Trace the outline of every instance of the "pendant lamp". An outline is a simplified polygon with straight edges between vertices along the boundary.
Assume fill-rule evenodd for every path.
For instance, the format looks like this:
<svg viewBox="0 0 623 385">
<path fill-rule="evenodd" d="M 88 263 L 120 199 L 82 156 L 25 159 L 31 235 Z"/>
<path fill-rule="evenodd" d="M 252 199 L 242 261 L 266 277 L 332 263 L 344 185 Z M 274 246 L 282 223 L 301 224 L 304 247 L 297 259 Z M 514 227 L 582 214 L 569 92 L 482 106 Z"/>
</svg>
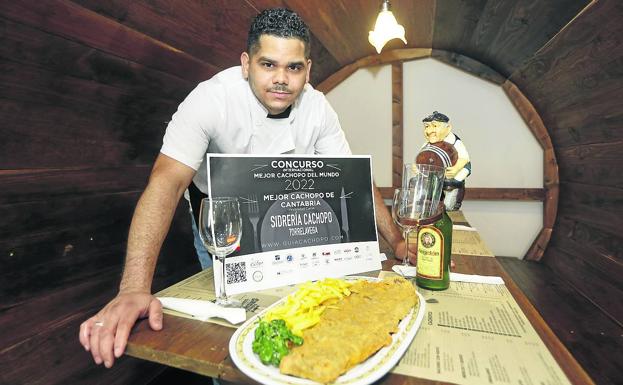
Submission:
<svg viewBox="0 0 623 385">
<path fill-rule="evenodd" d="M 369 41 L 375 48 L 378 54 L 389 40 L 397 38 L 401 39 L 406 45 L 405 31 L 403 26 L 398 24 L 391 10 L 391 6 L 389 0 L 383 0 L 375 25 L 374 30 L 369 32 Z"/>
</svg>

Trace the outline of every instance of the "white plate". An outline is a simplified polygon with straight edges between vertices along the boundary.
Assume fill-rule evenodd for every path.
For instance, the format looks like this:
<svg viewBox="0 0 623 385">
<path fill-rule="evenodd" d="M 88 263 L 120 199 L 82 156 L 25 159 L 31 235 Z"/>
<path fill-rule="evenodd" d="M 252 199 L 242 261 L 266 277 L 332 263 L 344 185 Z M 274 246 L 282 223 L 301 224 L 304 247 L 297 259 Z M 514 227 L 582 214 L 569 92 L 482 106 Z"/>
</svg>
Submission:
<svg viewBox="0 0 623 385">
<path fill-rule="evenodd" d="M 369 384 L 379 379 L 395 366 L 408 348 L 420 327 L 424 315 L 425 301 L 413 286 L 419 299 L 418 303 L 400 323 L 398 332 L 392 335 L 392 343 L 388 346 L 383 348 L 360 364 L 352 368 L 336 380 L 333 384 L 346 385 L 364 385 Z M 249 377 L 263 384 L 278 385 L 313 385 L 318 383 L 310 380 L 282 374 L 277 367 L 264 365 L 252 350 L 252 344 L 258 319 L 268 310 L 281 304 L 286 299 L 284 298 L 250 319 L 237 329 L 230 340 L 229 347 L 230 356 L 238 368 Z M 347 279 L 365 279 L 373 281 L 380 280 L 368 277 L 347 277 Z"/>
</svg>

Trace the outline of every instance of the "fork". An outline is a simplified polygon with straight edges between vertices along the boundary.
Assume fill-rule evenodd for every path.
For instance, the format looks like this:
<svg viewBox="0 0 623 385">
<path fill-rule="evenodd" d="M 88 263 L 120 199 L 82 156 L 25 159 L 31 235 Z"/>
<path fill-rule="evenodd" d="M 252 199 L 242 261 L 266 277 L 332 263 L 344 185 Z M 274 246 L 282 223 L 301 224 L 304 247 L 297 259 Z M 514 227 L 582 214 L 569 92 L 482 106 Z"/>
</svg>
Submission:
<svg viewBox="0 0 623 385">
<path fill-rule="evenodd" d="M 256 252 L 260 252 L 261 248 L 258 234 L 258 230 L 257 228 L 260 216 L 259 211 L 259 204 L 257 200 L 257 196 L 254 194 L 248 195 L 248 204 L 247 206 L 249 219 L 251 223 L 253 228 L 254 238 L 254 246 Z"/>
</svg>

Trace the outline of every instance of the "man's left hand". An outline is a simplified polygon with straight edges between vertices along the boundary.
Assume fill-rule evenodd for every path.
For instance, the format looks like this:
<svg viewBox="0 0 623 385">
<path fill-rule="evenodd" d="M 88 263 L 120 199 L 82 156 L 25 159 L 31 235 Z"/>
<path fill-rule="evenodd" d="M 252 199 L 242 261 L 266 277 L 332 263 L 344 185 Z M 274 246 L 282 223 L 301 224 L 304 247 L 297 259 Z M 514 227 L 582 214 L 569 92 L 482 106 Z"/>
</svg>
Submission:
<svg viewBox="0 0 623 385">
<path fill-rule="evenodd" d="M 394 245 L 394 250 L 393 248 L 395 258 L 400 260 L 404 260 L 406 252 L 406 243 L 404 239 L 402 239 Z M 410 242 L 409 247 L 408 256 L 410 261 L 415 261 L 416 259 L 417 246 L 414 242 Z"/>
</svg>

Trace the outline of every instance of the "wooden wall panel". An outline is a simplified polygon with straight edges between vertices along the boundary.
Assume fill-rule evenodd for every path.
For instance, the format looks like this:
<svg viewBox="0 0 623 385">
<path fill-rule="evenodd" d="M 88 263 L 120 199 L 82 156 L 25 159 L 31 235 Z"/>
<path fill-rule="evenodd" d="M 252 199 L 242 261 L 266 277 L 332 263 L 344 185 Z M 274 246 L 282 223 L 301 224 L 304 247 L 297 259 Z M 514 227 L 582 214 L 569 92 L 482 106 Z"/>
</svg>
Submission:
<svg viewBox="0 0 623 385">
<path fill-rule="evenodd" d="M 553 142 L 557 149 L 568 146 L 621 140 L 620 123 L 622 119 L 621 112 L 621 89 L 620 85 L 623 78 L 623 72 L 618 70 L 623 62 L 623 43 L 618 37 L 623 29 L 618 21 L 623 15 L 623 11 L 618 3 L 613 1 L 599 1 L 590 7 L 519 70 L 511 76 L 511 80 L 519 86 L 535 105 L 544 106 L 541 116 L 550 131 Z"/>
<path fill-rule="evenodd" d="M 602 266 L 595 265 L 596 256 L 580 252 L 574 248 L 575 244 L 566 238 L 559 238 L 556 229 L 552 237 L 551 245 L 544 260 L 547 265 L 559 274 L 580 293 L 587 298 L 622 327 L 623 311 L 623 304 L 620 299 L 623 298 L 620 281 L 620 275 L 613 280 L 613 274 L 606 276 L 602 273 Z"/>
<path fill-rule="evenodd" d="M 89 195 L 83 198 L 60 199 L 0 206 L 0 216 L 5 218 L 0 226 L 0 244 L 7 248 L 2 250 L 1 261 L 8 269 L 3 269 L 0 287 L 1 292 L 17 299 L 24 296 L 33 295 L 94 275 L 102 268 L 122 264 L 124 256 L 124 245 L 132 211 L 139 194 L 135 192 L 105 195 Z"/>
<path fill-rule="evenodd" d="M 570 182 L 591 184 L 597 181 L 601 185 L 623 188 L 623 176 L 620 171 L 621 164 L 621 160 L 610 160 L 590 162 L 586 160 L 576 159 L 565 159 L 564 165 L 559 170 L 561 180 Z"/>
<path fill-rule="evenodd" d="M 438 1 L 437 5 L 433 43 L 433 48 L 457 52 L 486 64 L 507 78 L 511 74 L 552 38 L 555 34 L 578 14 L 590 1 L 586 0 L 543 0 L 527 2 L 519 2 L 511 0 L 501 1 Z"/>
<path fill-rule="evenodd" d="M 623 285 L 623 281 L 619 279 L 623 274 L 623 235 L 619 232 L 615 234 L 609 233 L 594 225 L 581 222 L 567 217 L 563 217 L 558 221 L 557 228 L 559 239 L 564 240 L 563 236 L 573 241 L 570 248 L 577 248 L 576 253 L 583 255 L 586 259 L 590 259 L 593 265 L 595 266 L 617 286 Z"/>
<path fill-rule="evenodd" d="M 3 190 L 0 200 L 0 205 L 21 203 L 59 198 L 72 198 L 92 194 L 100 194 L 126 192 L 132 191 L 137 192 L 142 191 L 146 185 L 151 169 L 151 165 L 143 166 L 129 166 L 113 168 L 85 168 L 22 170 L 0 171 L 0 184 Z M 41 195 L 41 191 L 46 191 L 45 197 Z"/>
<path fill-rule="evenodd" d="M 119 266 L 103 269 L 98 276 L 71 286 L 47 292 L 31 300 L 11 305 L 3 305 L 2 309 L 7 316 L 0 318 L 0 326 L 7 332 L 2 339 L 2 344 L 4 348 L 12 346 L 37 334 L 36 329 L 47 329 L 63 323 L 68 316 L 67 311 L 63 302 L 72 303 L 72 310 L 82 315 L 71 314 L 71 317 L 76 318 L 85 317 L 89 313 L 96 311 L 95 306 L 102 306 L 110 297 L 115 295 L 119 277 L 121 273 Z M 46 314 L 44 318 L 28 316 L 39 312 Z"/>
<path fill-rule="evenodd" d="M 35 2 L 18 1 L 12 2 L 0 2 L 0 13 L 4 18 L 36 28 L 56 36 L 60 36 L 140 64 L 169 73 L 190 81 L 194 82 L 208 78 L 217 72 L 219 68 L 204 62 L 184 52 L 122 25 L 115 21 L 100 15 L 67 0 L 43 0 Z"/>
<path fill-rule="evenodd" d="M 129 61 L 121 57 L 94 49 L 86 45 L 58 36 L 46 33 L 37 28 L 0 18 L 0 29 L 3 43 L 0 47 L 0 57 L 18 63 L 39 67 L 54 72 L 122 88 L 136 88 L 140 83 L 140 88 L 153 93 L 161 98 L 182 99 L 194 87 L 195 83 L 159 70 L 153 69 L 145 65 Z"/>
<path fill-rule="evenodd" d="M 38 2 L 0 2 L 0 118 L 3 122 L 0 146 L 0 263 L 0 325 L 6 332 L 0 338 L 0 370 L 2 383 L 100 383 L 139 384 L 147 382 L 162 370 L 160 366 L 129 359 L 123 360 L 110 371 L 96 366 L 77 341 L 78 325 L 115 295 L 119 282 L 130 218 L 159 149 L 166 124 L 179 103 L 197 83 L 215 73 L 217 68 L 167 44 L 68 1 L 45 0 Z M 186 202 L 182 202 L 163 247 L 153 286 L 156 290 L 198 271 L 199 267 L 193 248 Z"/>
<path fill-rule="evenodd" d="M 0 327 L 5 331 L 0 339 L 0 370 L 2 383 L 13 384 L 46 383 L 97 384 L 135 384 L 146 383 L 161 372 L 165 367 L 144 361 L 125 357 L 120 358 L 111 370 L 92 364 L 90 357 L 78 343 L 77 334 L 79 324 L 103 306 L 116 292 L 120 274 L 119 267 L 111 269 L 104 269 L 98 276 L 67 288 L 46 293 L 28 302 L 24 302 L 2 310 L 4 315 L 0 319 Z M 177 279 L 174 274 L 156 276 L 155 284 L 156 290 L 174 283 Z M 194 273 L 193 269 L 183 272 L 186 276 Z M 58 346 L 63 346 L 62 352 L 58 352 Z"/>
<path fill-rule="evenodd" d="M 477 26 L 482 12 L 488 0 L 472 0 L 470 1 L 436 1 L 435 18 L 433 33 L 433 43 L 432 48 L 454 52 L 461 54 L 468 54 L 469 44 L 470 38 Z"/>
<path fill-rule="evenodd" d="M 172 2 L 167 0 L 141 1 L 114 0 L 110 1 L 88 0 L 73 0 L 74 2 L 99 14 L 169 45 L 219 69 L 223 69 L 240 64 L 239 55 L 246 49 L 246 39 L 251 19 L 256 15 L 256 11 L 246 3 L 227 0 L 215 0 L 208 2 L 201 2 L 186 0 Z"/>
<path fill-rule="evenodd" d="M 0 108 L 0 116 L 6 124 L 0 155 L 1 168 L 22 168 L 109 165 L 127 163 L 151 163 L 158 151 L 165 124 L 177 107 L 176 101 L 158 97 L 153 91 L 137 86 L 122 88 L 79 78 L 0 58 L 0 99 L 6 100 Z M 32 157 L 35 153 L 41 156 Z"/>
<path fill-rule="evenodd" d="M 620 251 L 623 240 L 621 236 L 623 197 L 623 180 L 618 170 L 622 161 L 623 139 L 623 115 L 621 109 L 623 72 L 619 70 L 623 61 L 623 42 L 619 37 L 623 32 L 623 26 L 618 22 L 623 16 L 623 7 L 620 2 L 604 0 L 592 4 L 510 77 L 539 109 L 543 121 L 550 133 L 559 166 L 560 185 L 559 218 L 554 228 L 550 245 L 542 260 L 622 327 L 623 325 L 623 288 L 622 284 L 623 264 Z"/>
<path fill-rule="evenodd" d="M 9 100 L 4 99 L 0 109 L 0 114 L 6 126 L 5 139 L 20 142 L 19 138 L 29 135 L 50 140 L 65 140 L 84 141 L 84 145 L 106 142 L 121 144 L 126 138 L 140 141 L 144 139 L 153 140 L 153 135 L 162 136 L 169 120 L 176 107 L 156 101 L 152 102 L 145 98 L 134 105 L 127 105 L 130 95 L 120 97 L 120 107 L 100 105 L 92 101 L 80 100 L 80 92 L 72 92 L 71 96 L 58 92 L 53 92 L 48 89 L 44 92 L 29 91 L 23 86 L 16 86 L 11 96 L 17 99 Z M 140 110 L 147 114 L 141 120 L 139 117 Z M 85 98 L 89 92 L 85 89 Z M 82 131 L 87 135 L 79 135 Z M 18 152 L 13 155 L 19 156 Z"/>
<path fill-rule="evenodd" d="M 623 190 L 619 188 L 607 187 L 603 187 L 592 185 L 570 183 L 562 181 L 560 190 L 565 192 L 561 196 L 559 209 L 564 215 L 598 227 L 605 231 L 615 235 L 620 234 L 623 227 Z"/>
<path fill-rule="evenodd" d="M 154 113 L 158 113 L 159 118 L 170 116 L 177 106 L 169 99 L 162 98 L 159 94 L 153 94 L 153 91 L 140 87 L 140 83 L 122 88 L 111 86 L 93 81 L 80 79 L 65 73 L 59 73 L 19 63 L 5 59 L 0 59 L 0 82 L 6 86 L 0 94 L 0 98 L 47 105 L 67 106 L 78 105 L 90 105 L 123 115 L 142 114 L 149 116 Z"/>
<path fill-rule="evenodd" d="M 620 123 L 623 119 L 623 100 L 619 98 L 611 98 L 612 92 L 619 92 L 611 90 L 600 95 L 593 95 L 564 107 L 557 108 L 554 114 L 546 117 L 550 122 L 551 132 L 550 136 L 559 149 L 581 145 L 589 145 L 601 142 L 605 139 L 614 142 L 623 140 L 623 133 L 620 129 Z M 586 91 L 578 90 L 578 94 Z"/>
<path fill-rule="evenodd" d="M 120 0 L 107 2 L 96 0 L 73 0 L 78 4 L 133 29 L 164 42 L 222 70 L 231 66 L 240 65 L 240 54 L 246 50 L 247 34 L 251 20 L 262 9 L 279 6 L 288 7 L 285 1 L 274 0 L 264 1 L 234 2 L 223 0 L 207 3 L 200 3 L 193 1 L 176 2 L 174 6 L 168 1 L 142 2 L 129 2 Z M 314 86 L 339 69 L 339 64 L 314 34 L 312 29 L 311 40 L 312 73 L 310 81 Z M 177 21 L 184 20 L 184 24 Z"/>
<path fill-rule="evenodd" d="M 78 343 L 68 345 L 67 341 L 76 341 L 76 331 L 82 321 L 74 320 L 61 327 L 45 330 L 35 337 L 9 350 L 0 352 L 0 369 L 2 373 L 1 381 L 6 384 L 20 385 L 33 384 L 146 384 L 164 370 L 163 366 L 146 361 L 129 358 L 123 358 L 110 371 L 103 367 L 93 365 L 88 362 L 88 355 Z M 57 348 L 61 344 L 65 345 L 61 355 Z"/>
<path fill-rule="evenodd" d="M 623 162 L 623 153 L 620 151 L 623 146 L 623 141 L 617 141 L 611 140 L 613 135 L 606 135 L 601 138 L 602 143 L 597 143 L 578 146 L 566 147 L 559 149 L 558 152 L 559 156 L 567 160 L 580 161 L 592 163 L 596 166 L 598 162 L 616 161 Z M 596 184 L 601 184 L 599 180 L 595 180 Z M 623 121 L 623 115 L 620 120 Z M 612 131 L 621 131 L 620 129 Z"/>
<path fill-rule="evenodd" d="M 621 122 L 623 122 L 623 116 L 620 116 L 618 122 L 613 124 L 612 126 L 595 128 L 596 133 L 601 132 L 603 142 L 604 138 L 609 141 L 605 143 L 600 143 L 581 145 L 575 145 L 558 149 L 558 156 L 565 160 L 560 169 L 561 179 L 570 182 L 581 183 L 591 185 L 606 186 L 623 188 L 623 174 L 618 171 L 623 161 L 623 141 L 614 139 L 623 132 L 620 128 Z M 618 129 L 613 125 L 618 123 Z M 616 112 L 611 116 L 617 116 Z"/>
<path fill-rule="evenodd" d="M 8 298 L 3 301 L 3 306 L 24 300 L 57 288 L 96 276 L 100 270 L 123 264 L 127 234 L 132 213 L 139 193 L 119 193 L 104 195 L 89 195 L 83 198 L 64 199 L 0 206 L 0 215 L 5 219 L 0 229 L 0 265 L 2 269 L 0 275 L 0 293 Z M 171 233 L 172 240 L 187 242 L 187 246 L 163 250 L 162 254 L 184 252 L 171 258 L 171 263 L 176 264 L 180 261 L 196 265 L 193 255 L 192 240 L 186 202 L 181 202 Z"/>
</svg>

